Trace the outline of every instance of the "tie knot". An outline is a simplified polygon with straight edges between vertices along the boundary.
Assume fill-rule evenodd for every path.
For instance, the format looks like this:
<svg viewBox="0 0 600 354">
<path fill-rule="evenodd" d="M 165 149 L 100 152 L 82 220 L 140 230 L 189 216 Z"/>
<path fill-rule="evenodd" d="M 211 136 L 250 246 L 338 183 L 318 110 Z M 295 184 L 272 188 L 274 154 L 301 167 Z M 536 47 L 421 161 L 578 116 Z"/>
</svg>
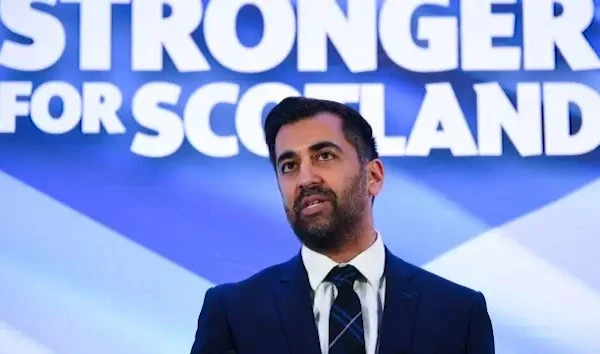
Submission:
<svg viewBox="0 0 600 354">
<path fill-rule="evenodd" d="M 354 266 L 350 265 L 346 265 L 344 266 L 337 266 L 331 270 L 329 274 L 327 275 L 326 280 L 331 281 L 337 288 L 348 287 L 352 288 L 354 281 L 359 277 L 360 273 Z"/>
</svg>

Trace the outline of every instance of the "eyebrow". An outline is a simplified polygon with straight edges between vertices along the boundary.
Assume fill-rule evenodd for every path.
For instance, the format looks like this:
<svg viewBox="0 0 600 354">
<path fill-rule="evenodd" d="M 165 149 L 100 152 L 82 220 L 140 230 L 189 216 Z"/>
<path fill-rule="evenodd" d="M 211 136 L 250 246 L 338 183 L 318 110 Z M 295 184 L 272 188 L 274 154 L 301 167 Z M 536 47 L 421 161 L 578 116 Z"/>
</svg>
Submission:
<svg viewBox="0 0 600 354">
<path fill-rule="evenodd" d="M 342 151 L 340 146 L 330 141 L 320 141 L 310 146 L 309 149 L 312 152 L 316 152 L 326 148 L 331 148 L 341 153 Z M 284 160 L 292 158 L 298 155 L 293 151 L 287 150 L 280 155 L 277 160 L 277 166 Z"/>
</svg>

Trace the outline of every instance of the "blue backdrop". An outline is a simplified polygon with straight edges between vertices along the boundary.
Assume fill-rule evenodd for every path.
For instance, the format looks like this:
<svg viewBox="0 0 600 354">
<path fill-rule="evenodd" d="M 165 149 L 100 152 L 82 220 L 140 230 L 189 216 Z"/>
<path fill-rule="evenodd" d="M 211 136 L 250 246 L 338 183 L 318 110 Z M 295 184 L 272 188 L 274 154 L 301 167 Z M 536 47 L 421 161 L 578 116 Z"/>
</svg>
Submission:
<svg viewBox="0 0 600 354">
<path fill-rule="evenodd" d="M 125 1 L 50 1 L 0 0 L 0 315 L 0 353 L 188 353 L 205 290 L 215 284 L 239 280 L 297 253 L 299 246 L 286 221 L 273 172 L 265 155 L 259 121 L 278 99 L 293 93 L 346 100 L 376 125 L 386 171 L 384 189 L 376 204 L 376 226 L 392 251 L 407 260 L 486 294 L 500 353 L 599 353 L 600 345 L 600 269 L 594 260 L 599 247 L 600 143 L 598 51 L 600 47 L 599 5 L 592 0 L 552 6 L 552 1 L 429 1 L 356 1 L 246 1 Z"/>
</svg>

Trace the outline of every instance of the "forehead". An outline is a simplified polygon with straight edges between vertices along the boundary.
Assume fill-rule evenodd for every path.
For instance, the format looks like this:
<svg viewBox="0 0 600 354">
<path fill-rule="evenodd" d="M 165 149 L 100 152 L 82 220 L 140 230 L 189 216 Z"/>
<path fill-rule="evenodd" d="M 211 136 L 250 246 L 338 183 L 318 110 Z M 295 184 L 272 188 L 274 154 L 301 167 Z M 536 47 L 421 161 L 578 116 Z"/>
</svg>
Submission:
<svg viewBox="0 0 600 354">
<path fill-rule="evenodd" d="M 300 151 L 308 148 L 312 145 L 319 142 L 328 141 L 332 142 L 343 148 L 347 148 L 349 144 L 345 138 L 342 127 L 342 119 L 333 113 L 325 112 L 317 114 L 313 117 L 300 120 L 291 124 L 284 125 L 279 131 L 275 140 L 275 152 L 277 156 L 284 151 Z"/>
</svg>

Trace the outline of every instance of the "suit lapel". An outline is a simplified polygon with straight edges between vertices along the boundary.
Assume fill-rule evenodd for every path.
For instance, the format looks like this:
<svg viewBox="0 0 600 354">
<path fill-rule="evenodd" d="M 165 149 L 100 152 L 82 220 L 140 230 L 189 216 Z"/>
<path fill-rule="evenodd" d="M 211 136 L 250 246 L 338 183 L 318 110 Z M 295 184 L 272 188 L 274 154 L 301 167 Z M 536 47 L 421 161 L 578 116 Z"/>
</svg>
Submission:
<svg viewBox="0 0 600 354">
<path fill-rule="evenodd" d="M 379 353 L 383 354 L 408 352 L 410 345 L 414 324 L 416 317 L 419 295 L 415 288 L 411 284 L 410 280 L 413 274 L 411 266 L 393 255 L 386 249 L 386 288 L 385 301 L 380 341 L 380 348 Z"/>
<path fill-rule="evenodd" d="M 279 282 L 276 286 L 276 299 L 284 330 L 289 343 L 291 352 L 299 354 L 320 354 L 320 346 L 317 328 L 313 315 L 313 309 L 308 278 L 300 256 L 297 256 L 283 266 Z"/>
</svg>

